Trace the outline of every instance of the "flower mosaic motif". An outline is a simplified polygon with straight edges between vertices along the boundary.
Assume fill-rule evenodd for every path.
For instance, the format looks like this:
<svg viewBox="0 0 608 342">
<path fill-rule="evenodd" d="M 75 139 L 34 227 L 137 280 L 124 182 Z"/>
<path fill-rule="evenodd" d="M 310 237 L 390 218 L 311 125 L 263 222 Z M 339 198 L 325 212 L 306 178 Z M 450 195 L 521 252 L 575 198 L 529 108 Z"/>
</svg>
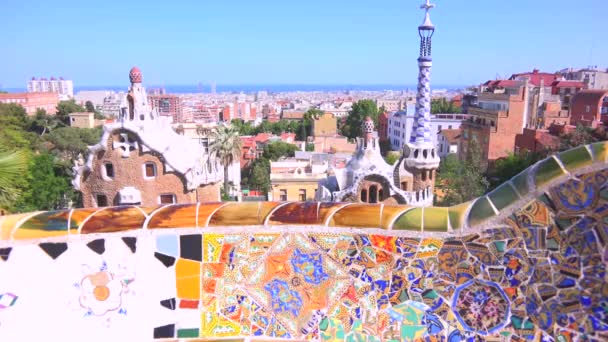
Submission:
<svg viewBox="0 0 608 342">
<path fill-rule="evenodd" d="M 79 292 L 78 304 L 86 310 L 85 316 L 104 316 L 110 312 L 116 312 L 120 314 L 128 313 L 124 307 L 124 297 L 129 291 L 129 286 L 134 279 L 123 274 L 124 270 L 119 266 L 117 268 L 122 274 L 117 274 L 108 270 L 108 265 L 104 261 L 98 269 L 91 269 L 85 265 L 83 269 L 84 275 L 79 282 L 75 285 Z"/>
<path fill-rule="evenodd" d="M 485 335 L 501 328 L 505 325 L 509 314 L 509 301 L 506 295 L 497 284 L 478 280 L 472 280 L 457 288 L 454 297 L 453 307 L 456 308 L 455 312 L 458 319 L 466 329 L 472 331 Z"/>
</svg>

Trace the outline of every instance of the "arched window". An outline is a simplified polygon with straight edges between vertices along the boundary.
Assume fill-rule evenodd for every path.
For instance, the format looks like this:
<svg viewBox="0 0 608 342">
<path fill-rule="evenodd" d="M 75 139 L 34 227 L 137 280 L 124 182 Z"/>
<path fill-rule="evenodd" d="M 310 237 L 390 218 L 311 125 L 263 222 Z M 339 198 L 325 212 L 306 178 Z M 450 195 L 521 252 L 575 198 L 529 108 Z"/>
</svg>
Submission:
<svg viewBox="0 0 608 342">
<path fill-rule="evenodd" d="M 367 203 L 368 201 L 367 190 L 363 189 L 362 191 L 361 189 L 360 198 L 361 202 L 363 202 Z"/>
</svg>

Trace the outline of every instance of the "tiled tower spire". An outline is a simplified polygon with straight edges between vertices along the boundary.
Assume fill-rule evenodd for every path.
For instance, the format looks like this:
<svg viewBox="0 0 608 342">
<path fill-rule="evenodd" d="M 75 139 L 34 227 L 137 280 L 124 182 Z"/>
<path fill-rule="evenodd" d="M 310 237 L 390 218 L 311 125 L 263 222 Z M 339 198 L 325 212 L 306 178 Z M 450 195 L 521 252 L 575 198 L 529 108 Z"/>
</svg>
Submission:
<svg viewBox="0 0 608 342">
<path fill-rule="evenodd" d="M 424 206 L 433 204 L 435 172 L 439 165 L 440 161 L 435 149 L 432 134 L 438 134 L 431 131 L 431 115 L 430 110 L 431 106 L 430 75 L 432 64 L 431 49 L 432 45 L 431 41 L 435 28 L 431 21 L 429 12 L 435 5 L 427 1 L 420 7 L 426 11 L 423 23 L 418 28 L 420 39 L 420 54 L 418 60 L 419 71 L 417 93 L 416 111 L 410 139 L 403 147 L 402 157 L 395 170 L 395 179 L 401 178 L 401 164 L 412 176 L 412 187 L 402 186 L 403 190 L 413 191 L 418 194 L 423 193 L 412 204 Z"/>
<path fill-rule="evenodd" d="M 431 115 L 430 111 L 431 105 L 430 76 L 432 64 L 431 50 L 432 44 L 432 38 L 435 28 L 431 21 L 429 11 L 436 6 L 427 1 L 420 7 L 425 10 L 425 15 L 423 23 L 418 28 L 420 39 L 420 54 L 418 60 L 419 71 L 417 93 L 417 97 L 415 117 L 412 131 L 409 142 L 404 147 L 403 155 L 407 166 L 413 168 L 429 170 L 438 168 L 439 163 L 439 158 L 436 153 L 431 134 L 435 134 L 437 132 L 431 132 Z"/>
</svg>

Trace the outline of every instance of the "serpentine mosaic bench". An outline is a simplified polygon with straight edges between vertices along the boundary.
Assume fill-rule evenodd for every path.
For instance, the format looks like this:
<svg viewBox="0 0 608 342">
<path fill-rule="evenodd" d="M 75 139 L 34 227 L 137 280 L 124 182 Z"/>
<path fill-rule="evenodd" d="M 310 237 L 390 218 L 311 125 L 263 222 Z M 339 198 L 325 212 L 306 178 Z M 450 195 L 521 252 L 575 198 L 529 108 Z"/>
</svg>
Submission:
<svg viewBox="0 0 608 342">
<path fill-rule="evenodd" d="M 580 147 L 543 160 L 480 199 L 448 208 L 305 202 L 209 203 L 144 208 L 131 206 L 32 213 L 0 217 L 0 341 L 67 340 L 105 341 L 194 340 L 266 341 L 270 340 L 377 341 L 524 341 L 598 341 L 608 339 L 608 285 L 606 273 L 608 229 L 608 143 L 599 143 Z"/>
</svg>

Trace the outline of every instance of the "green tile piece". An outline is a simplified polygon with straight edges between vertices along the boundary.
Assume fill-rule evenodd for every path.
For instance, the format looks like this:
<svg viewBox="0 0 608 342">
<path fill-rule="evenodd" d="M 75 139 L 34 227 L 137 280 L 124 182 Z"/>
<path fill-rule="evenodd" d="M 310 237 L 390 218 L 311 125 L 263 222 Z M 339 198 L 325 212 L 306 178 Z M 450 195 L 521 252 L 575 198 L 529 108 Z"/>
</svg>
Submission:
<svg viewBox="0 0 608 342">
<path fill-rule="evenodd" d="M 608 154 L 608 141 L 602 141 L 604 142 L 600 142 L 594 143 L 590 145 L 595 161 L 599 161 L 604 162 L 607 160 Z"/>
<path fill-rule="evenodd" d="M 423 214 L 424 218 L 423 223 L 423 230 L 425 231 L 448 232 L 448 208 L 434 207 L 423 208 Z"/>
<path fill-rule="evenodd" d="M 571 172 L 579 168 L 592 164 L 593 162 L 592 158 L 589 152 L 585 146 L 580 146 L 563 152 L 558 155 L 563 164 L 566 169 Z"/>
<path fill-rule="evenodd" d="M 503 184 L 489 194 L 488 196 L 496 208 L 496 209 L 501 210 L 511 204 L 518 200 L 519 198 L 514 190 L 508 182 Z"/>
<path fill-rule="evenodd" d="M 485 196 L 478 199 L 473 205 L 469 214 L 468 218 L 468 222 L 469 226 L 473 226 L 480 223 L 489 218 L 496 215 L 488 199 Z"/>
<path fill-rule="evenodd" d="M 530 191 L 528 183 L 529 168 L 527 169 L 511 179 L 511 183 L 517 191 L 521 196 L 525 196 Z"/>
<path fill-rule="evenodd" d="M 393 225 L 392 230 L 401 230 L 422 231 L 422 208 L 415 208 L 410 210 L 409 210 L 403 214 L 397 219 Z"/>
<path fill-rule="evenodd" d="M 468 202 L 457 205 L 448 208 L 450 226 L 451 226 L 452 230 L 458 230 L 463 228 L 464 226 L 466 213 L 472 202 Z"/>
<path fill-rule="evenodd" d="M 505 245 L 506 245 L 505 241 L 496 241 L 493 243 L 496 249 L 499 253 L 503 253 L 505 250 Z"/>
<path fill-rule="evenodd" d="M 177 337 L 180 338 L 195 338 L 199 337 L 199 329 L 197 328 L 193 328 L 191 329 L 178 329 L 177 333 Z"/>
<path fill-rule="evenodd" d="M 550 157 L 541 162 L 536 169 L 535 180 L 537 187 L 547 183 L 560 176 L 564 175 L 564 173 L 557 161 L 552 157 Z"/>
</svg>

